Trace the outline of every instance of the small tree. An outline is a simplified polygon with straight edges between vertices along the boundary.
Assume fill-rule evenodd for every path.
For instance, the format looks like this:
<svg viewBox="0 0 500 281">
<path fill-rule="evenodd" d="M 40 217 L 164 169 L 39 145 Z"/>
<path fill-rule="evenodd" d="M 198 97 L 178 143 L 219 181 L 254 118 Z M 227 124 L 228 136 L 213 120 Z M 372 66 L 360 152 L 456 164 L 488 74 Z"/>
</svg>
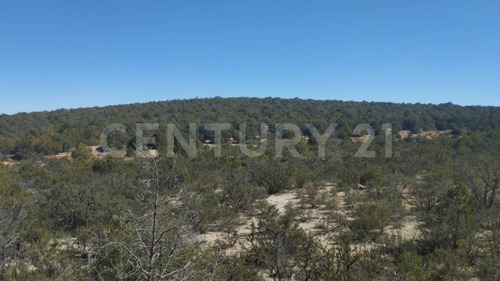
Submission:
<svg viewBox="0 0 500 281">
<path fill-rule="evenodd" d="M 478 207 L 481 208 L 487 209 L 492 207 L 498 190 L 500 187 L 500 164 L 497 159 L 489 155 L 479 155 L 477 156 L 472 156 L 467 160 L 462 160 L 459 166 L 457 167 L 456 180 L 466 185 L 470 190 L 478 202 Z"/>
<path fill-rule="evenodd" d="M 82 143 L 78 143 L 80 144 L 72 151 L 71 157 L 74 159 L 89 159 L 92 155 L 92 150 L 88 147 Z"/>
<path fill-rule="evenodd" d="M 251 245 L 250 255 L 255 261 L 259 265 L 266 269 L 272 277 L 278 280 L 290 280 L 295 273 L 294 265 L 300 258 L 302 248 L 307 242 L 307 238 L 305 233 L 294 220 L 294 211 L 288 208 L 283 217 L 279 215 L 278 211 L 274 206 L 270 206 L 262 215 L 258 222 L 257 226 L 252 223 L 251 233 L 249 238 Z"/>
<path fill-rule="evenodd" d="M 24 204 L 26 194 L 25 190 L 17 186 L 18 178 L 14 177 L 4 168 L 0 166 L 0 280 L 3 280 L 8 264 L 13 261 L 14 255 L 17 249 L 17 246 L 20 240 L 20 234 L 22 227 L 22 222 L 26 215 Z"/>
<path fill-rule="evenodd" d="M 121 228 L 100 241 L 95 242 L 101 245 L 90 255 L 89 264 L 89 280 L 95 280 L 181 280 L 191 275 L 194 269 L 193 257 L 197 246 L 190 237 L 190 220 L 193 215 L 189 209 L 169 203 L 164 200 L 169 191 L 176 185 L 175 161 L 172 163 L 159 161 L 156 157 L 152 157 L 142 165 L 147 176 L 141 181 L 145 188 L 138 196 L 138 203 L 144 207 L 144 215 L 129 214 L 121 218 Z M 165 175 L 164 170 L 171 171 Z"/>
<path fill-rule="evenodd" d="M 457 249 L 459 246 L 459 241 L 471 238 L 477 228 L 477 224 L 475 216 L 475 212 L 477 207 L 477 202 L 467 189 L 463 184 L 449 188 L 445 196 L 429 214 L 423 217 L 423 223 L 420 228 L 423 235 L 424 246 L 431 251 L 437 248 L 446 248 Z"/>
<path fill-rule="evenodd" d="M 292 172 L 290 168 L 284 163 L 279 160 L 270 159 L 266 161 L 259 162 L 257 166 L 254 170 L 252 176 L 257 185 L 262 186 L 266 188 L 269 194 L 274 194 L 286 189 L 287 189 L 291 186 Z"/>
</svg>

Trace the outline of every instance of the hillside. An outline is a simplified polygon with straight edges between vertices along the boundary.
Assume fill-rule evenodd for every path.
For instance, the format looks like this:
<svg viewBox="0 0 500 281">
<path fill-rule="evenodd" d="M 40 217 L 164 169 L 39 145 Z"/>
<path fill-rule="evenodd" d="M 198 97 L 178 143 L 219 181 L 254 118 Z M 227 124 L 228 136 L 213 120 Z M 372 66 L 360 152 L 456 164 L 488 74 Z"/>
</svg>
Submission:
<svg viewBox="0 0 500 281">
<path fill-rule="evenodd" d="M 0 151 L 4 153 L 0 167 L 0 280 L 322 280 L 498 280 L 500 273 L 500 161 L 499 107 L 463 107 L 450 104 L 435 105 L 240 98 L 229 99 L 213 98 L 20 114 L 0 117 Z M 157 137 L 157 149 L 146 157 L 134 151 L 135 123 L 158 122 L 160 128 L 149 135 Z M 178 139 L 172 143 L 165 130 L 171 122 L 185 134 L 190 123 L 196 123 L 197 152 L 194 156 L 180 151 Z M 275 124 L 281 122 L 296 124 L 305 135 L 276 158 L 279 131 Z M 112 157 L 98 144 L 101 131 L 113 122 L 127 125 L 127 133 L 110 134 L 108 141 L 115 147 L 126 147 L 126 157 Z M 239 123 L 247 124 L 249 139 L 258 140 L 246 148 L 257 151 L 264 146 L 258 157 L 243 156 L 238 141 Z M 223 132 L 222 155 L 218 158 L 212 132 L 202 125 L 211 122 L 228 122 L 230 129 Z M 331 122 L 340 124 L 332 137 L 325 137 L 324 156 L 319 156 L 320 144 L 305 123 L 312 123 L 322 134 Z M 369 123 L 378 135 L 371 139 L 365 135 L 353 136 L 353 130 L 361 123 Z M 268 124 L 270 133 L 265 141 L 258 137 L 260 123 Z M 357 155 L 366 143 L 371 155 Z M 382 123 L 392 123 L 393 133 L 382 129 Z M 168 144 L 178 153 L 168 155 Z M 293 156 L 293 148 L 301 157 Z"/>
<path fill-rule="evenodd" d="M 182 131 L 187 131 L 188 123 L 196 123 L 198 127 L 198 139 L 203 140 L 211 135 L 203 127 L 203 123 L 218 122 L 226 122 L 232 124 L 232 129 L 224 134 L 225 138 L 238 138 L 238 124 L 243 123 L 247 124 L 250 135 L 257 135 L 260 122 L 268 124 L 272 133 L 276 123 L 292 123 L 298 125 L 304 134 L 308 134 L 305 123 L 311 123 L 322 132 L 332 123 L 338 123 L 335 133 L 338 138 L 345 139 L 351 137 L 354 129 L 358 124 L 367 123 L 374 127 L 376 135 L 380 133 L 382 123 L 391 123 L 394 132 L 407 129 L 413 133 L 431 130 L 452 130 L 455 135 L 465 130 L 471 132 L 487 132 L 500 128 L 500 107 L 467 106 L 463 107 L 449 103 L 437 105 L 427 104 L 403 104 L 368 102 L 354 102 L 267 98 L 210 98 L 204 99 L 178 100 L 114 106 L 16 114 L 0 116 L 0 153 L 7 154 L 34 152 L 44 155 L 56 154 L 77 146 L 81 142 L 88 145 L 98 145 L 101 130 L 114 122 L 128 126 L 127 136 L 120 136 L 121 144 L 128 145 L 134 141 L 136 123 L 160 123 L 160 131 L 165 131 L 167 123 L 174 123 Z"/>
</svg>

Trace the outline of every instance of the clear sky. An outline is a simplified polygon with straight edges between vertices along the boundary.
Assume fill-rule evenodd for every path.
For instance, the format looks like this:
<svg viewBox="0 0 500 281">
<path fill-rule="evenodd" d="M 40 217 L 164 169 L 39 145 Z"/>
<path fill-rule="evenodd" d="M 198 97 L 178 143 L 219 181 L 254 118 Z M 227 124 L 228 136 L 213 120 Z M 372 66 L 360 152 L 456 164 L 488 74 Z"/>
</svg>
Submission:
<svg viewBox="0 0 500 281">
<path fill-rule="evenodd" d="M 226 97 L 240 96 L 327 99 L 434 103 L 451 102 L 463 105 L 500 105 L 500 1 L 380 0 L 320 0 L 253 0 L 201 1 L 50 0 L 44 1 L 0 0 L 0 113 L 11 113 L 176 99 L 219 96 Z"/>
</svg>

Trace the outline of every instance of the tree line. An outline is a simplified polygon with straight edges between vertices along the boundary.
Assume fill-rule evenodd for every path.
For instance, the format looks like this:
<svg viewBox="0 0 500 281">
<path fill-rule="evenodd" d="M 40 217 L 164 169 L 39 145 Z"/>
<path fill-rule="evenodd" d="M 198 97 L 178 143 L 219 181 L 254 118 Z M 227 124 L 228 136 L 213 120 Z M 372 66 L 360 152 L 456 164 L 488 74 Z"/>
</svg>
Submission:
<svg viewBox="0 0 500 281">
<path fill-rule="evenodd" d="M 169 123 L 176 124 L 182 132 L 188 134 L 188 123 L 230 123 L 232 129 L 224 132 L 223 138 L 239 139 L 238 127 L 241 122 L 247 124 L 248 136 L 258 136 L 261 122 L 270 125 L 271 134 L 275 129 L 274 123 L 290 123 L 297 124 L 305 135 L 311 135 L 305 124 L 310 122 L 320 131 L 325 131 L 330 124 L 337 122 L 336 137 L 343 139 L 351 137 L 356 126 L 363 123 L 369 123 L 374 129 L 376 134 L 382 134 L 382 123 L 392 123 L 393 131 L 408 130 L 414 133 L 424 130 L 452 130 L 455 135 L 461 134 L 464 130 L 472 132 L 487 132 L 497 129 L 500 125 L 500 111 L 499 107 L 469 106 L 464 107 L 449 103 L 436 105 L 428 104 L 402 104 L 371 102 L 319 101 L 313 100 L 269 98 L 210 98 L 206 99 L 175 100 L 171 101 L 66 110 L 64 109 L 47 112 L 21 113 L 13 115 L 0 115 L 0 153 L 5 155 L 17 153 L 21 159 L 33 153 L 44 155 L 55 154 L 76 147 L 80 142 L 89 145 L 98 145 L 101 133 L 109 124 L 118 123 L 128 126 L 126 134 L 115 133 L 116 144 L 132 146 L 134 140 L 136 123 L 159 123 L 163 129 Z M 213 132 L 200 125 L 197 129 L 199 140 L 213 139 Z"/>
</svg>

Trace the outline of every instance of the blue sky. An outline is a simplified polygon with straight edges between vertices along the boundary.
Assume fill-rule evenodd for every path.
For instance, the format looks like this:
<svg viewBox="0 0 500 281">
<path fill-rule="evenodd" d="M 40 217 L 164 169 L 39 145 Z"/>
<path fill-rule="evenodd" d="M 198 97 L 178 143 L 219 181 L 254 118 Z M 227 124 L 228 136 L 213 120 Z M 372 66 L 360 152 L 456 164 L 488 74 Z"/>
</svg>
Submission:
<svg viewBox="0 0 500 281">
<path fill-rule="evenodd" d="M 451 102 L 464 105 L 500 105 L 500 1 L 442 1 L 370 0 L 322 1 L 262 0 L 195 1 L 54 0 L 45 1 L 1 0 L 0 8 L 0 113 L 23 112 L 200 97 L 233 96 L 273 97 L 434 103 Z"/>
</svg>

